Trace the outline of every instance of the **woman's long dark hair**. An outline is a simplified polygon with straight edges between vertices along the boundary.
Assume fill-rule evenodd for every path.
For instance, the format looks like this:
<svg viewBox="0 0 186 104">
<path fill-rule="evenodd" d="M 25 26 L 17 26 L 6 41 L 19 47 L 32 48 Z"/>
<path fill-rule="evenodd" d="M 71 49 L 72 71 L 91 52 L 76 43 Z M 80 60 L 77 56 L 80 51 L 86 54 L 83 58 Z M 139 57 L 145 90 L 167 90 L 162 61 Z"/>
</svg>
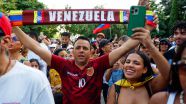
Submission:
<svg viewBox="0 0 186 104">
<path fill-rule="evenodd" d="M 182 89 L 179 78 L 179 71 L 178 73 L 179 68 L 177 64 L 177 62 L 181 60 L 182 54 L 184 50 L 186 47 L 186 41 L 184 41 L 178 48 L 176 55 L 174 57 L 173 62 L 171 66 L 171 70 L 170 79 L 171 80 L 170 83 L 170 87 L 169 91 L 171 92 L 175 92 L 176 91 L 181 92 L 182 90 Z"/>
</svg>

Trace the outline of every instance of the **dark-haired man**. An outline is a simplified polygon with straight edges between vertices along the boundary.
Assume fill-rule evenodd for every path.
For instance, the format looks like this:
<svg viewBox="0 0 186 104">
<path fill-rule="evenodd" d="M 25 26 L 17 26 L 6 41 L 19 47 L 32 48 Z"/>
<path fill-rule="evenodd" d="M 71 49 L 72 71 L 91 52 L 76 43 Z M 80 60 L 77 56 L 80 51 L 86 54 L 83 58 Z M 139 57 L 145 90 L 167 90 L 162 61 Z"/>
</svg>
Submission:
<svg viewBox="0 0 186 104">
<path fill-rule="evenodd" d="M 164 56 L 165 56 L 169 63 L 170 65 L 172 62 L 172 60 L 176 52 L 178 47 L 185 41 L 186 41 L 186 22 L 184 21 L 178 21 L 173 27 L 172 32 L 173 30 L 174 37 L 176 44 L 175 48 L 173 48 L 166 52 Z"/>
<path fill-rule="evenodd" d="M 8 41 L 13 41 L 9 39 L 11 34 L 11 29 L 8 25 L 7 23 L 8 23 L 6 19 L 2 20 L 2 16 L 4 16 L 1 12 L 0 15 L 0 63 L 0 104 L 54 104 L 54 101 L 51 88 L 49 83 L 46 77 L 43 73 L 38 70 L 35 70 L 30 67 L 23 64 L 15 60 L 11 60 L 8 53 L 8 50 L 11 46 Z M 9 35 L 5 37 L 4 38 L 5 35 Z"/>
<path fill-rule="evenodd" d="M 65 32 L 61 33 L 61 42 L 62 40 L 61 48 L 64 49 L 69 49 L 73 47 L 70 43 L 70 35 L 72 35 L 68 32 Z"/>
</svg>

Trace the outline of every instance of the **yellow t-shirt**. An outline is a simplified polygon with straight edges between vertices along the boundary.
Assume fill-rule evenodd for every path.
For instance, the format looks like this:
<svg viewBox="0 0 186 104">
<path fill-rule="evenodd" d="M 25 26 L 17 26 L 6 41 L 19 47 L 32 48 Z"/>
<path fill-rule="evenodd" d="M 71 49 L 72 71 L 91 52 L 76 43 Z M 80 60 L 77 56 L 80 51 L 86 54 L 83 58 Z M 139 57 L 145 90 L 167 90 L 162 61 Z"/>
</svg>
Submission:
<svg viewBox="0 0 186 104">
<path fill-rule="evenodd" d="M 51 82 L 50 80 L 51 87 L 55 87 L 57 85 L 62 85 L 61 79 L 59 73 L 54 69 L 50 69 L 49 74 L 50 78 Z M 57 92 L 61 92 L 60 88 L 59 90 L 58 88 Z"/>
</svg>

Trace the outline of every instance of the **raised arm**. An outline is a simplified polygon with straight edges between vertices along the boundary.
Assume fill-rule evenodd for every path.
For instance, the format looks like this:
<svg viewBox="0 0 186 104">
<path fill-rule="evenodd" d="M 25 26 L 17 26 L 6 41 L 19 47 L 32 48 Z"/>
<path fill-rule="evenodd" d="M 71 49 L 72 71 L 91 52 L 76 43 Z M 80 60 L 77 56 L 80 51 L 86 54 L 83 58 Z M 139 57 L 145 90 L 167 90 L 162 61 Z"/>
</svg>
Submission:
<svg viewBox="0 0 186 104">
<path fill-rule="evenodd" d="M 137 31 L 137 32 L 133 34 L 132 38 L 140 41 L 148 50 L 156 65 L 159 70 L 160 73 L 157 78 L 154 79 L 157 79 L 153 81 L 156 81 L 152 83 L 154 87 L 155 91 L 156 91 L 162 88 L 163 87 L 164 87 L 168 84 L 169 80 L 170 65 L 169 65 L 167 60 L 165 58 L 154 45 L 152 41 L 150 36 L 150 32 L 147 32 L 149 31 L 143 28 L 136 28 L 135 31 Z"/>
<path fill-rule="evenodd" d="M 52 55 L 49 50 L 48 52 L 46 49 L 42 48 L 38 42 L 34 40 L 23 32 L 19 27 L 13 27 L 13 31 L 23 44 L 23 45 L 32 51 L 43 59 L 49 66 L 51 65 L 51 61 Z"/>
<path fill-rule="evenodd" d="M 132 39 L 128 39 L 123 45 L 122 43 L 122 46 L 112 51 L 109 55 L 109 60 L 110 66 L 111 66 L 124 55 L 128 53 L 126 52 L 128 52 L 136 47 L 139 43 L 139 41 L 137 40 Z"/>
</svg>

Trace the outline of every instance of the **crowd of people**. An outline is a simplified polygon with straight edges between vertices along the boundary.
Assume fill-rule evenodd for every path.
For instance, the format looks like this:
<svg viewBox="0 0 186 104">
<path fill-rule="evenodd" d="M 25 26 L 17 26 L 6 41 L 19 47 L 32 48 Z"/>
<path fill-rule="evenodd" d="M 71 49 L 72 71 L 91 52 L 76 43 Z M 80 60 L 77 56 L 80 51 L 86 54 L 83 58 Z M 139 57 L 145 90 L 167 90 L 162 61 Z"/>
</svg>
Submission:
<svg viewBox="0 0 186 104">
<path fill-rule="evenodd" d="M 50 39 L 45 35 L 33 32 L 27 33 L 23 32 L 19 27 L 14 27 L 11 32 L 11 27 L 5 24 L 9 22 L 7 18 L 0 21 L 4 25 L 0 27 L 1 42 L 0 49 L 0 104 L 79 104 L 100 104 L 101 96 L 102 93 L 105 104 L 184 104 L 186 101 L 186 87 L 185 83 L 186 79 L 186 21 L 179 21 L 173 26 L 172 31 L 173 35 L 166 38 L 155 37 L 151 39 L 150 32 L 155 28 L 147 25 L 143 28 L 141 27 L 133 29 L 134 33 L 131 37 L 124 35 L 122 37 L 111 39 L 107 39 L 107 36 L 103 33 L 98 33 L 94 41 L 90 40 L 82 35 L 78 37 L 75 41 L 71 41 L 71 36 L 70 32 L 63 32 L 60 39 Z"/>
</svg>

